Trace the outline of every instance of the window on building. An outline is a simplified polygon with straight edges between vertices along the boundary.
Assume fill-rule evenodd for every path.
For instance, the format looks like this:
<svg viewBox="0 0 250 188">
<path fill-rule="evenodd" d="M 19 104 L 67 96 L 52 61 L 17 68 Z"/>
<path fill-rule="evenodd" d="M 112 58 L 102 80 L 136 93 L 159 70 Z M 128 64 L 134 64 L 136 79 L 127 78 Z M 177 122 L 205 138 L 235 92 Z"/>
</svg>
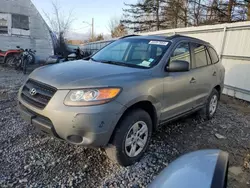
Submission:
<svg viewBox="0 0 250 188">
<path fill-rule="evenodd" d="M 12 28 L 27 30 L 29 30 L 29 17 L 24 15 L 14 14 L 12 14 Z"/>
<path fill-rule="evenodd" d="M 8 23 L 7 14 L 0 14 L 0 34 L 8 34 Z"/>
</svg>

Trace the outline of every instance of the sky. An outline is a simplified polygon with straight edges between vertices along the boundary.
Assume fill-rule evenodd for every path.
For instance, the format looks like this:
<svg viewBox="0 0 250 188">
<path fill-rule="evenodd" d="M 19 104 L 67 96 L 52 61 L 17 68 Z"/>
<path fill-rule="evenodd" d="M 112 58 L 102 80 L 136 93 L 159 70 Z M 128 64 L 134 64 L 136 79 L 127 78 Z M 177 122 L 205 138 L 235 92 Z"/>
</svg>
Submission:
<svg viewBox="0 0 250 188">
<path fill-rule="evenodd" d="M 91 28 L 88 24 L 84 24 L 83 21 L 91 23 L 92 18 L 94 18 L 94 29 L 96 34 L 102 33 L 102 34 L 106 35 L 110 33 L 108 26 L 109 20 L 113 17 L 120 18 L 123 13 L 122 8 L 125 8 L 124 3 L 134 3 L 138 0 L 57 0 L 62 10 L 66 13 L 66 16 L 72 9 L 75 20 L 72 24 L 71 28 L 73 33 L 90 34 Z M 43 11 L 49 14 L 53 11 L 52 10 L 51 0 L 31 0 L 41 14 L 44 17 Z"/>
</svg>

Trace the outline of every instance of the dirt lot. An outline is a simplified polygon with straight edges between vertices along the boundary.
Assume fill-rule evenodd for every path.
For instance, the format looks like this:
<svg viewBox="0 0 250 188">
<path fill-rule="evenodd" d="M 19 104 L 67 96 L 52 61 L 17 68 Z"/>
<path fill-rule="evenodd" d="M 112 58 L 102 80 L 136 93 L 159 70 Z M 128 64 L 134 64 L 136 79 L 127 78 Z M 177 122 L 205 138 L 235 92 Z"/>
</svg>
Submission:
<svg viewBox="0 0 250 188">
<path fill-rule="evenodd" d="M 19 115 L 16 108 L 16 99 L 18 88 L 25 81 L 26 77 L 16 71 L 0 67 L 0 187 L 102 187 L 146 187 L 162 169 L 179 156 L 185 153 L 196 150 L 206 148 L 219 148 L 230 153 L 229 187 L 241 188 L 250 187 L 250 171 L 249 167 L 250 157 L 246 155 L 250 154 L 250 109 L 249 104 L 238 100 L 223 96 L 216 115 L 214 119 L 204 122 L 197 114 L 162 127 L 154 134 L 150 147 L 142 160 L 135 165 L 125 168 L 117 166 L 108 160 L 101 150 L 97 149 L 89 149 L 68 144 L 40 134 L 35 132 L 33 126 L 29 125 L 22 120 Z M 216 138 L 215 133 L 224 136 L 224 138 Z"/>
</svg>

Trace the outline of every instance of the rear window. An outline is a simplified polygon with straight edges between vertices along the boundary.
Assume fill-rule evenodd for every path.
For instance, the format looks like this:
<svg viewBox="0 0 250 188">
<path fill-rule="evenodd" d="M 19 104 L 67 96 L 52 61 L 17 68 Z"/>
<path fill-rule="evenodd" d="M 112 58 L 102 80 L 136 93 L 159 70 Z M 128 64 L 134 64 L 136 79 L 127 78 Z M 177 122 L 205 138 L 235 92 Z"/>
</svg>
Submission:
<svg viewBox="0 0 250 188">
<path fill-rule="evenodd" d="M 214 64 L 218 62 L 219 62 L 219 58 L 216 52 L 213 48 L 209 47 L 208 48 L 211 58 L 213 64 Z"/>
<path fill-rule="evenodd" d="M 208 64 L 207 60 L 206 47 L 204 45 L 198 44 L 191 44 L 193 45 L 194 53 L 194 61 L 193 68 L 197 68 L 207 66 Z"/>
</svg>

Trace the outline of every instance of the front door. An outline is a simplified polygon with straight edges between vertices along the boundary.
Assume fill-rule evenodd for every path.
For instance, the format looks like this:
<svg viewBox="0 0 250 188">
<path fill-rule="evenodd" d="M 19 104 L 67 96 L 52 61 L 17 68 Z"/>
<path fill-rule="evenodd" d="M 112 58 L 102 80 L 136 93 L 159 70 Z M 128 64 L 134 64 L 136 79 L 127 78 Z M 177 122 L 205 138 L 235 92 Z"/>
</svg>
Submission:
<svg viewBox="0 0 250 188">
<path fill-rule="evenodd" d="M 161 120 L 166 120 L 186 112 L 192 109 L 195 104 L 195 100 L 194 97 L 196 92 L 195 89 L 196 82 L 191 69 L 190 71 L 184 72 L 170 72 L 166 73 L 166 75 L 164 79 L 164 100 L 163 104 Z M 188 42 L 181 42 L 175 49 L 172 53 L 168 63 L 171 63 L 171 61 L 176 60 L 182 60 L 187 61 L 190 63 L 190 67 L 191 67 L 190 48 L 190 46 Z"/>
</svg>

